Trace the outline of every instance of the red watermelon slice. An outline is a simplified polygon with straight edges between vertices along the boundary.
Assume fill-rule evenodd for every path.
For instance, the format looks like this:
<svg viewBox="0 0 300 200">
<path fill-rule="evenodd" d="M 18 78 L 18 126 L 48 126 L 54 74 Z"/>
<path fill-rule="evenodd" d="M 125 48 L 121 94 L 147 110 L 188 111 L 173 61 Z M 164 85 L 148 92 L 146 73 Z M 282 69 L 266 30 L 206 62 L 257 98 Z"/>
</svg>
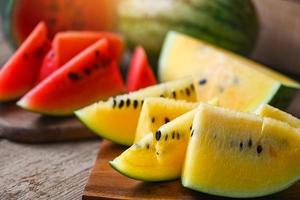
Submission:
<svg viewBox="0 0 300 200">
<path fill-rule="evenodd" d="M 23 97 L 17 104 L 23 108 L 36 112 L 52 115 L 68 115 L 73 113 L 73 111 L 88 105 L 94 102 L 120 93 L 124 91 L 124 85 L 116 62 L 110 53 L 109 43 L 105 38 L 97 42 L 80 53 L 73 58 L 63 66 L 48 77 Z"/>
<path fill-rule="evenodd" d="M 151 67 L 149 64 L 145 50 L 141 47 L 137 47 L 134 52 L 132 56 L 129 68 L 129 71 L 127 75 L 127 89 L 129 92 L 134 91 L 156 84 L 157 82 Z"/>
<path fill-rule="evenodd" d="M 44 56 L 48 50 L 50 45 L 49 44 L 46 25 L 42 22 L 40 22 L 20 47 L 8 61 L 3 67 L 0 72 L 0 101 L 6 101 L 13 100 L 17 99 L 22 96 L 31 89 L 34 85 L 37 79 Z"/>
<path fill-rule="evenodd" d="M 52 73 L 62 66 L 79 53 L 89 46 L 101 39 L 106 38 L 110 44 L 109 45 L 112 57 L 120 61 L 123 52 L 124 46 L 124 42 L 122 37 L 118 34 L 107 32 L 78 31 L 67 31 L 65 32 L 61 32 L 57 34 L 54 39 L 52 44 L 53 48 L 47 55 L 44 60 L 43 65 L 40 72 L 39 78 L 39 82 L 44 79 Z"/>
</svg>

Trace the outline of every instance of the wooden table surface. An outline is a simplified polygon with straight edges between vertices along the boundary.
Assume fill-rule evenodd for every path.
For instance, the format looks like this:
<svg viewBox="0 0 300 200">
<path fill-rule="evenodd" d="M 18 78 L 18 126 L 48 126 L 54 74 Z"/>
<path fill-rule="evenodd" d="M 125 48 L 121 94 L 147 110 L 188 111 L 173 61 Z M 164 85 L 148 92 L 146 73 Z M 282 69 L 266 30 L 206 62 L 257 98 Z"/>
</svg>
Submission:
<svg viewBox="0 0 300 200">
<path fill-rule="evenodd" d="M 0 200 L 5 199 L 61 199 L 65 200 L 70 199 L 81 199 L 82 193 L 92 167 L 99 149 L 99 140 L 76 142 L 60 143 L 37 145 L 20 144 L 7 141 L 0 138 Z M 272 32 L 277 32 L 267 26 L 263 26 L 261 40 L 258 45 L 258 49 L 254 55 L 255 59 L 272 65 L 274 61 L 278 63 L 284 62 L 286 57 L 282 55 L 282 49 L 275 47 L 282 46 L 280 43 L 267 42 L 268 36 L 267 31 Z M 294 8 L 293 3 L 298 1 L 279 1 L 276 3 L 271 0 L 255 0 L 256 3 L 263 2 L 260 4 L 266 4 L 260 10 L 267 12 L 269 4 L 280 7 L 283 2 L 287 5 L 286 10 L 294 11 L 300 8 Z M 0 23 L 0 64 L 2 64 L 11 53 L 1 34 L 1 21 Z M 289 46 L 284 48 L 284 51 L 291 49 L 295 55 L 295 49 L 300 46 L 299 36 L 298 34 L 296 40 L 291 37 L 286 37 L 289 42 L 283 42 Z M 300 33 L 294 29 L 300 30 L 300 23 L 295 18 L 293 30 L 284 29 L 285 34 L 288 30 L 296 34 Z M 296 110 L 298 117 L 300 116 L 299 101 L 300 103 L 300 93 L 292 105 Z M 298 53 L 294 60 L 289 58 L 291 66 L 296 66 L 300 61 Z M 261 17 L 265 20 L 273 21 L 274 16 L 269 16 L 265 14 Z M 285 38 L 281 35 L 271 34 L 279 38 Z M 274 56 L 267 56 L 270 52 Z M 294 56 L 288 53 L 287 56 Z M 277 53 L 276 49 L 281 49 Z M 300 18 L 297 11 L 298 19 Z M 277 29 L 281 28 L 277 25 Z"/>
</svg>

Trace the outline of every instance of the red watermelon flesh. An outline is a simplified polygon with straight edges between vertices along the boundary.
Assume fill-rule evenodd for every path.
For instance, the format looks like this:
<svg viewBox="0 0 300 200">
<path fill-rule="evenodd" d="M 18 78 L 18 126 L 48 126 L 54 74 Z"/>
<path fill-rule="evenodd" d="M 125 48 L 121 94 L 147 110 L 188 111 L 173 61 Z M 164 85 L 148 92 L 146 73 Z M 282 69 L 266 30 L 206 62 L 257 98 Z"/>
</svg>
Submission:
<svg viewBox="0 0 300 200">
<path fill-rule="evenodd" d="M 80 52 L 97 41 L 101 39 L 106 38 L 110 44 L 109 47 L 111 52 L 112 57 L 116 59 L 116 60 L 120 60 L 123 52 L 124 46 L 124 42 L 122 36 L 118 34 L 109 32 L 103 32 L 81 31 L 67 31 L 65 32 L 58 33 L 55 37 L 53 41 L 53 48 L 56 53 L 56 57 L 58 65 L 61 66 L 63 65 Z"/>
<path fill-rule="evenodd" d="M 106 38 L 109 43 L 109 51 L 113 58 L 120 60 L 123 52 L 124 47 L 124 43 L 123 38 L 119 35 L 114 33 L 104 32 L 80 31 L 69 31 L 65 32 L 61 32 L 56 35 L 52 44 L 53 48 L 51 49 L 45 57 L 43 63 L 39 76 L 38 83 L 40 82 L 66 63 L 75 56 L 89 46 L 101 39 Z"/>
<path fill-rule="evenodd" d="M 22 96 L 31 89 L 34 85 L 37 79 L 44 56 L 50 47 L 47 35 L 47 30 L 46 25 L 42 22 L 40 22 L 24 42 L 14 54 L 7 62 L 0 71 L 0 101 L 6 101 L 13 100 L 17 99 Z"/>
<path fill-rule="evenodd" d="M 132 56 L 127 77 L 127 89 L 129 92 L 134 91 L 153 85 L 157 83 L 157 81 L 150 65 L 149 64 L 145 50 L 141 47 L 137 47 L 134 52 Z"/>
<path fill-rule="evenodd" d="M 39 83 L 55 71 L 59 68 L 59 66 L 56 61 L 55 56 L 56 58 L 56 55 L 53 49 L 52 50 L 51 48 L 45 56 L 43 60 L 42 65 L 40 70 L 39 75 L 37 82 L 38 83 Z"/>
<path fill-rule="evenodd" d="M 102 39 L 86 49 L 48 77 L 23 97 L 17 104 L 25 109 L 50 115 L 67 115 L 71 114 L 76 110 L 99 100 L 106 99 L 111 96 L 118 94 L 124 91 L 124 87 L 120 72 L 116 62 L 109 53 L 109 44 L 106 39 Z"/>
</svg>

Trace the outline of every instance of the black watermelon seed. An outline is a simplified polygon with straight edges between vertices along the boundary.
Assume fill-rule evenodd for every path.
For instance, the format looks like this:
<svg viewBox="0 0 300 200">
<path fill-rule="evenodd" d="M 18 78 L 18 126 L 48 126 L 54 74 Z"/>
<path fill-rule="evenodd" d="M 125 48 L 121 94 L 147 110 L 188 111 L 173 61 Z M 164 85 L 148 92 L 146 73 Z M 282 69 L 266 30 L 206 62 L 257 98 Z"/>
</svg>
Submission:
<svg viewBox="0 0 300 200">
<path fill-rule="evenodd" d="M 173 98 L 177 99 L 176 98 L 176 91 L 173 91 L 172 94 Z"/>
<path fill-rule="evenodd" d="M 95 56 L 98 57 L 99 57 L 100 53 L 97 49 L 95 52 Z"/>
<path fill-rule="evenodd" d="M 195 88 L 193 84 L 191 84 L 190 87 L 193 92 Z"/>
<path fill-rule="evenodd" d="M 191 133 L 191 138 L 193 136 L 194 132 L 194 130 L 192 130 Z"/>
<path fill-rule="evenodd" d="M 122 100 L 120 100 L 119 105 L 119 106 L 117 107 L 122 108 L 124 104 L 124 101 Z"/>
<path fill-rule="evenodd" d="M 165 119 L 165 123 L 168 123 L 170 121 L 169 118 L 166 117 Z"/>
<path fill-rule="evenodd" d="M 203 85 L 207 83 L 207 80 L 206 79 L 202 79 L 199 81 L 199 85 Z"/>
<path fill-rule="evenodd" d="M 156 118 L 152 117 L 151 122 L 154 123 L 155 123 L 155 119 Z"/>
<path fill-rule="evenodd" d="M 135 109 L 136 107 L 137 109 L 138 104 L 138 100 L 134 100 L 133 104 Z"/>
<path fill-rule="evenodd" d="M 84 72 L 86 75 L 90 75 L 91 73 L 91 69 L 90 68 L 86 68 L 85 67 Z"/>
<path fill-rule="evenodd" d="M 261 153 L 263 149 L 261 145 L 258 145 L 257 148 L 257 153 L 260 154 Z"/>
<path fill-rule="evenodd" d="M 68 74 L 69 79 L 71 79 L 73 81 L 77 81 L 81 79 L 81 78 L 78 74 L 71 72 Z"/>
<path fill-rule="evenodd" d="M 189 88 L 186 88 L 185 92 L 186 90 L 186 95 L 189 96 L 190 96 L 190 92 Z"/>
<path fill-rule="evenodd" d="M 113 108 L 115 108 L 117 103 L 116 99 L 114 97 L 113 102 Z"/>
<path fill-rule="evenodd" d="M 176 138 L 175 137 L 175 132 L 173 131 L 172 135 L 172 139 Z"/>
<path fill-rule="evenodd" d="M 130 99 L 127 99 L 126 102 L 126 106 L 129 107 L 131 103 Z"/>
<path fill-rule="evenodd" d="M 168 138 L 168 134 L 166 134 L 165 136 L 165 140 L 166 142 Z"/>
<path fill-rule="evenodd" d="M 157 155 L 159 155 L 159 152 L 156 152 Z"/>
<path fill-rule="evenodd" d="M 177 134 L 177 140 L 181 139 L 180 138 L 180 134 L 178 132 Z"/>
<path fill-rule="evenodd" d="M 248 142 L 248 147 L 251 148 L 252 146 L 252 140 L 250 138 Z"/>
<path fill-rule="evenodd" d="M 162 94 L 159 96 L 164 98 L 165 96 Z"/>
<path fill-rule="evenodd" d="M 157 131 L 156 132 L 156 136 L 155 136 L 157 141 L 159 141 L 161 137 L 161 131 L 159 130 Z"/>
<path fill-rule="evenodd" d="M 141 101 L 141 106 L 143 106 L 144 100 Z"/>
<path fill-rule="evenodd" d="M 149 149 L 150 147 L 150 145 L 148 144 L 146 144 L 146 148 Z"/>
<path fill-rule="evenodd" d="M 243 142 L 240 142 L 239 146 L 240 148 L 240 152 L 243 148 Z"/>
<path fill-rule="evenodd" d="M 191 131 L 192 130 L 192 126 L 190 126 L 189 130 Z"/>
</svg>

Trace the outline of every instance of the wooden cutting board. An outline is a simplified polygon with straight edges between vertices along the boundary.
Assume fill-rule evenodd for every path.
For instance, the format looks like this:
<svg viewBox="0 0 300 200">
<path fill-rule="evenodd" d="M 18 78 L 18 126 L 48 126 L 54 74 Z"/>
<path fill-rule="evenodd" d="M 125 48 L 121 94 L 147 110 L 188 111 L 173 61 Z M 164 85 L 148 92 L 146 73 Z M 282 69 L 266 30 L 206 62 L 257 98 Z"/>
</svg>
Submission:
<svg viewBox="0 0 300 200">
<path fill-rule="evenodd" d="M 82 124 L 74 117 L 48 117 L 38 114 L 26 111 L 16 106 L 14 102 L 10 103 L 0 104 L 0 137 L 19 142 L 36 143 L 47 142 L 70 141 L 85 139 L 96 138 L 95 134 L 92 133 Z"/>
<path fill-rule="evenodd" d="M 97 159 L 86 186 L 84 192 L 82 199 L 84 200 L 117 199 L 131 199 L 135 200 L 152 199 L 164 199 L 185 200 L 183 199 L 192 200 L 196 199 L 199 200 L 212 200 L 225 199 L 223 198 L 209 195 L 187 189 L 182 187 L 179 180 L 175 181 L 155 183 L 148 183 L 132 180 L 118 173 L 109 166 L 108 161 L 111 160 L 120 154 L 125 148 L 104 140 L 100 143 L 100 150 Z M 271 196 L 256 199 L 275 200 L 300 200 L 300 181 L 297 184 L 284 191 Z"/>
</svg>

